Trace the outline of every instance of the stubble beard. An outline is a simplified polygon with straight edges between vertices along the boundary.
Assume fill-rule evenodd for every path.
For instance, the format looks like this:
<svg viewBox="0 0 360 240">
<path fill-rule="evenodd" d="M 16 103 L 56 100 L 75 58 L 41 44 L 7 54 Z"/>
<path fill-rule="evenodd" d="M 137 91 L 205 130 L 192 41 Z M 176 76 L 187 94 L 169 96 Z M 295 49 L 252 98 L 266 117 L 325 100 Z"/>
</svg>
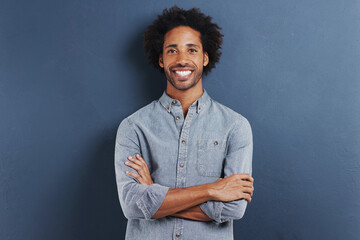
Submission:
<svg viewBox="0 0 360 240">
<path fill-rule="evenodd" d="M 165 73 L 166 78 L 167 80 L 175 89 L 183 91 L 187 90 L 195 86 L 200 80 L 202 76 L 203 71 L 196 71 L 192 73 L 195 74 L 192 78 L 187 81 L 188 83 L 184 86 L 182 86 L 175 81 L 171 75 L 171 74 L 170 70 L 166 70 Z"/>
</svg>

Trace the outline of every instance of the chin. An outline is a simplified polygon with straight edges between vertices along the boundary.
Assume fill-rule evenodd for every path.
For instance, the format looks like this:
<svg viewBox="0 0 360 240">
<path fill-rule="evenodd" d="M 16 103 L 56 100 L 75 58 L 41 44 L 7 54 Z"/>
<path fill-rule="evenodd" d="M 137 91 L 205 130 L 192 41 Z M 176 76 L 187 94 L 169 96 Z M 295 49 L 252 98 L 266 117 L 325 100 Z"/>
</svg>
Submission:
<svg viewBox="0 0 360 240">
<path fill-rule="evenodd" d="M 165 72 L 165 73 L 167 80 L 175 89 L 183 91 L 190 89 L 194 87 L 199 83 L 200 79 L 200 78 L 197 80 L 193 79 L 195 78 L 193 77 L 184 81 L 175 80 L 171 75 L 169 72 Z"/>
<path fill-rule="evenodd" d="M 187 90 L 191 88 L 192 88 L 197 85 L 198 81 L 196 82 L 189 82 L 187 81 L 183 84 L 179 84 L 179 82 L 168 81 L 172 84 L 172 86 L 175 88 L 179 90 Z"/>
</svg>

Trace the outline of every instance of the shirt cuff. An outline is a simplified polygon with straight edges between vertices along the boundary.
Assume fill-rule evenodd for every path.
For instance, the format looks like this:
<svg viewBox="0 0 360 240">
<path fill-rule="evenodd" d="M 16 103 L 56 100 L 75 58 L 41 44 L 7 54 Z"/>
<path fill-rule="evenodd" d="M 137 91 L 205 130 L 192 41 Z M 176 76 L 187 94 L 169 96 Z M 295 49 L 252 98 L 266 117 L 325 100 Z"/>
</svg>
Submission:
<svg viewBox="0 0 360 240">
<path fill-rule="evenodd" d="M 216 223 L 220 223 L 224 222 L 224 219 L 221 218 L 221 213 L 224 207 L 224 203 L 220 201 L 208 201 L 201 204 L 200 205 L 201 210 L 208 216 L 213 219 Z"/>
<path fill-rule="evenodd" d="M 169 187 L 163 186 L 159 184 L 153 183 L 155 184 L 149 185 L 149 186 L 140 198 L 136 202 L 136 203 L 138 207 L 143 213 L 145 217 L 145 219 L 149 220 L 157 211 L 160 207 L 165 198 L 166 195 L 169 189 Z"/>
</svg>

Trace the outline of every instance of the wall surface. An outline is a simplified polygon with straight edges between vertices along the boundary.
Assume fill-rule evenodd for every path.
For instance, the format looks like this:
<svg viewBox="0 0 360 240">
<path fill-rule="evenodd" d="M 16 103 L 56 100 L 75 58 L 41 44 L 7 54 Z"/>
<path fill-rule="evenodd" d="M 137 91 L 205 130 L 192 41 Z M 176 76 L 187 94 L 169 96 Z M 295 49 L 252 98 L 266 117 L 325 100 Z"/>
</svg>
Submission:
<svg viewBox="0 0 360 240">
<path fill-rule="evenodd" d="M 198 7 L 223 28 L 224 39 L 222 59 L 212 73 L 204 78 L 204 87 L 211 97 L 245 116 L 251 123 L 254 136 L 253 170 L 255 181 L 255 195 L 243 219 L 234 222 L 235 239 L 248 240 L 320 240 L 360 240 L 360 1 L 308 0 L 197 1 L 118 1 L 78 0 L 47 1 L 3 0 L 0 4 L 0 240 L 124 239 L 126 222 L 118 202 L 113 163 L 116 130 L 121 120 L 141 107 L 160 97 L 166 85 L 164 77 L 149 66 L 142 49 L 142 32 L 162 10 L 175 4 L 184 8 Z"/>
</svg>

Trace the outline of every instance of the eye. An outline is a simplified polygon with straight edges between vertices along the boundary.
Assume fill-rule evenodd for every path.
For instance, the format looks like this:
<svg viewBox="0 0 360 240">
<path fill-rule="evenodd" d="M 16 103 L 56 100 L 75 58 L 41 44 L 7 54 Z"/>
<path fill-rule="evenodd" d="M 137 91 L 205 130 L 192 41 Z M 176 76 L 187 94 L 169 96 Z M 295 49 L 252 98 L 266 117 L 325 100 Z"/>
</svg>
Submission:
<svg viewBox="0 0 360 240">
<path fill-rule="evenodd" d="M 166 52 L 168 53 L 175 53 L 177 51 L 175 49 L 171 49 Z"/>
<path fill-rule="evenodd" d="M 188 50 L 192 53 L 196 53 L 198 51 L 195 49 L 190 49 Z"/>
</svg>

